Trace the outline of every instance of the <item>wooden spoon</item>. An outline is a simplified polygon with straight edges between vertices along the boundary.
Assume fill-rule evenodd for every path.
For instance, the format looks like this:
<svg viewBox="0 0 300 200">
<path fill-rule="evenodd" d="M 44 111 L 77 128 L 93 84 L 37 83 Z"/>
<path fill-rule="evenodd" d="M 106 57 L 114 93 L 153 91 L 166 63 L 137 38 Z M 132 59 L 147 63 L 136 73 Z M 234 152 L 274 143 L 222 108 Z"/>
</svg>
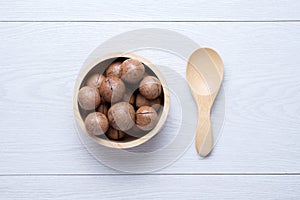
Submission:
<svg viewBox="0 0 300 200">
<path fill-rule="evenodd" d="M 212 106 L 220 88 L 223 78 L 224 73 L 223 64 L 222 60 L 218 53 L 212 49 L 208 48 L 200 48 L 193 52 L 188 61 L 186 72 L 186 77 L 192 91 L 195 100 L 198 107 L 198 119 L 195 143 L 196 141 L 196 150 L 200 156 L 205 157 L 210 153 L 213 147 L 213 137 L 211 125 L 210 116 Z"/>
</svg>

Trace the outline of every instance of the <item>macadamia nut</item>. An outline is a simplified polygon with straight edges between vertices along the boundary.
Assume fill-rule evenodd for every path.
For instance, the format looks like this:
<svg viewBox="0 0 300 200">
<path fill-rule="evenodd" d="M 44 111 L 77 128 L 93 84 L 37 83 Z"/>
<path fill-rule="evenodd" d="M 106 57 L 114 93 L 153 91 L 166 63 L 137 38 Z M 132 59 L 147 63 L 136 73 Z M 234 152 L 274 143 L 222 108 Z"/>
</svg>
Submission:
<svg viewBox="0 0 300 200">
<path fill-rule="evenodd" d="M 121 69 L 122 71 L 121 64 L 123 63 L 119 62 L 115 62 L 111 64 L 106 70 L 106 76 L 114 76 L 120 78 L 121 78 Z"/>
<path fill-rule="evenodd" d="M 125 134 L 123 131 L 118 130 L 111 127 L 110 127 L 106 134 L 106 136 L 110 139 L 115 140 L 119 140 L 123 138 L 124 138 Z"/>
<path fill-rule="evenodd" d="M 86 117 L 85 122 L 86 129 L 88 132 L 89 133 L 98 136 L 103 134 L 108 130 L 109 126 L 108 120 L 106 116 L 103 114 L 99 112 L 93 112 L 95 113 L 91 113 Z"/>
<path fill-rule="evenodd" d="M 136 113 L 136 125 L 142 130 L 147 131 L 151 130 L 156 126 L 157 120 L 157 112 L 151 107 L 147 106 L 143 106 L 139 108 Z"/>
<path fill-rule="evenodd" d="M 121 102 L 114 104 L 108 111 L 108 117 L 110 125 L 117 130 L 126 131 L 133 127 L 133 126 L 135 122 L 135 111 L 132 105 L 127 102 Z"/>
<path fill-rule="evenodd" d="M 102 97 L 103 97 L 105 101 L 110 103 L 112 102 L 116 102 L 122 99 L 125 92 L 125 86 L 122 80 L 116 77 L 112 77 L 114 76 L 110 77 L 106 77 L 102 83 L 100 87 L 100 93 Z"/>
<path fill-rule="evenodd" d="M 159 97 L 153 100 L 146 99 L 143 95 L 139 94 L 136 97 L 136 107 L 140 108 L 142 106 L 149 106 L 155 109 L 156 111 L 160 109 L 161 106 L 162 108 L 161 102 L 161 98 Z"/>
<path fill-rule="evenodd" d="M 134 125 L 131 129 L 125 132 L 127 135 L 132 136 L 136 138 L 140 138 L 144 136 L 145 136 L 145 135 L 147 132 L 143 130 L 142 130 L 138 127 L 136 126 L 138 125 Z"/>
<path fill-rule="evenodd" d="M 102 82 L 105 78 L 103 75 L 99 74 L 95 74 L 93 75 L 89 78 L 88 79 L 86 83 L 87 86 L 92 87 L 98 88 L 100 87 Z"/>
<path fill-rule="evenodd" d="M 85 86 L 86 87 L 81 88 L 78 95 L 78 101 L 80 106 L 85 110 L 93 110 L 97 108 L 100 104 L 100 96 L 99 92 L 97 88 Z"/>
<path fill-rule="evenodd" d="M 160 82 L 156 77 L 152 76 L 147 76 L 145 77 L 144 77 L 139 86 L 139 90 L 142 95 L 146 98 L 151 100 L 155 99 L 160 96 L 160 95 L 162 91 L 162 87 Z"/>
<path fill-rule="evenodd" d="M 128 102 L 132 105 L 136 104 L 135 103 L 135 99 L 136 99 L 135 95 L 131 90 L 127 89 L 126 88 L 125 93 L 123 97 L 123 101 Z"/>
<path fill-rule="evenodd" d="M 107 115 L 108 109 L 107 105 L 104 103 L 100 104 L 100 105 L 97 109 L 97 111 L 104 114 L 105 115 Z"/>
<path fill-rule="evenodd" d="M 124 61 L 121 66 L 122 68 L 122 74 L 121 78 L 126 82 L 131 84 L 135 84 L 139 82 L 143 77 L 144 76 L 145 68 L 143 64 L 137 60 L 133 59 L 128 59 Z"/>
</svg>

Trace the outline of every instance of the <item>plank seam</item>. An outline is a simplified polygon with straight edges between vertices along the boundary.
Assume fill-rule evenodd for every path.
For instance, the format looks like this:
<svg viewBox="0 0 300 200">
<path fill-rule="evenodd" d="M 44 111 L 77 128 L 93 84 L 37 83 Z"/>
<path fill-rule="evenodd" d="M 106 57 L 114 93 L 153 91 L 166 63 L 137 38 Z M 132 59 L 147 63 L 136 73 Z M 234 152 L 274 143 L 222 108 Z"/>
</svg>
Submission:
<svg viewBox="0 0 300 200">
<path fill-rule="evenodd" d="M 171 22 L 172 23 L 269 23 L 296 22 L 300 22 L 300 18 L 299 20 L 0 20 L 0 23 L 73 23 L 71 22 L 80 23 L 93 23 L 97 22 L 104 23 L 148 23 L 146 22 L 153 23 L 167 23 Z"/>
<path fill-rule="evenodd" d="M 110 176 L 300 176 L 300 173 L 163 173 L 143 174 L 135 174 L 129 173 L 131 174 L 0 174 L 0 177 L 69 177 L 80 176 L 85 177 Z"/>
</svg>

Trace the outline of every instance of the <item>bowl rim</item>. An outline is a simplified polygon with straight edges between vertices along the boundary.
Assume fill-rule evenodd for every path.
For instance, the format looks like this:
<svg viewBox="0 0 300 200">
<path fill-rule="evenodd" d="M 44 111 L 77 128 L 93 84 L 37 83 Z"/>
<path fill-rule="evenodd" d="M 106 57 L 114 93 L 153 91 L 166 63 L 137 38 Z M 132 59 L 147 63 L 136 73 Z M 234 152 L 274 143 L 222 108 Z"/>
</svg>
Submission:
<svg viewBox="0 0 300 200">
<path fill-rule="evenodd" d="M 91 62 L 87 66 L 83 66 L 79 73 L 75 82 L 75 85 L 73 93 L 73 111 L 74 117 L 81 130 L 77 131 L 82 131 L 93 140 L 99 144 L 103 145 L 107 147 L 115 148 L 120 149 L 125 149 L 135 147 L 140 145 L 151 139 L 153 137 L 161 130 L 167 119 L 169 113 L 170 105 L 170 101 L 169 90 L 165 79 L 163 75 L 157 67 L 145 58 L 130 52 L 117 52 L 113 53 L 98 57 Z M 164 104 L 163 108 L 162 113 L 158 122 L 152 130 L 142 137 L 126 142 L 122 142 L 116 141 L 100 138 L 87 132 L 85 126 L 84 121 L 81 116 L 79 111 L 78 98 L 78 94 L 83 81 L 89 72 L 98 64 L 106 60 L 114 58 L 118 58 L 123 57 L 130 58 L 138 60 L 150 68 L 154 73 L 160 81 L 162 86 L 164 97 Z"/>
</svg>

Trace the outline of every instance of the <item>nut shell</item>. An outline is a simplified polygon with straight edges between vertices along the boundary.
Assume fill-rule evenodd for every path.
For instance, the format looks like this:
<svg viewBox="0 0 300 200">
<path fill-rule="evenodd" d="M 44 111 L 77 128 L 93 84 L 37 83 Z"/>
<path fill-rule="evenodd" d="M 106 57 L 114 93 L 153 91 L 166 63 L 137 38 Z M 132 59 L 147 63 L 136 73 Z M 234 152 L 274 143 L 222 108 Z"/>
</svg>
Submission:
<svg viewBox="0 0 300 200">
<path fill-rule="evenodd" d="M 147 131 L 151 130 L 156 126 L 157 122 L 157 117 L 158 119 L 157 112 L 151 107 L 147 106 L 143 106 L 139 108 L 136 113 L 136 125 L 142 130 Z"/>
<path fill-rule="evenodd" d="M 106 77 L 102 83 L 100 87 L 100 93 L 103 98 L 105 101 L 110 103 L 112 102 L 116 102 L 122 99 L 125 92 L 125 86 L 122 80 L 116 77 L 112 76 L 110 77 Z"/>
<path fill-rule="evenodd" d="M 143 77 L 145 72 L 145 68 L 143 64 L 137 60 L 133 59 L 128 59 L 124 61 L 121 66 L 122 68 L 122 74 L 121 78 L 126 82 L 131 84 L 135 84 L 139 82 Z"/>
<path fill-rule="evenodd" d="M 126 131 L 132 128 L 135 123 L 135 111 L 132 105 L 127 102 L 121 102 L 114 104 L 108 111 L 108 117 L 110 125 L 117 130 Z"/>
<path fill-rule="evenodd" d="M 86 85 L 90 87 L 100 88 L 98 87 L 100 87 L 102 82 L 105 78 L 103 75 L 99 74 L 95 74 L 91 76 L 87 79 Z"/>
<path fill-rule="evenodd" d="M 138 138 L 140 138 L 146 135 L 147 133 L 147 132 L 142 130 L 138 127 L 136 126 L 138 125 L 134 125 L 131 129 L 125 132 L 127 135 L 132 136 Z"/>
<path fill-rule="evenodd" d="M 106 134 L 105 135 L 110 139 L 115 140 L 119 140 L 123 138 L 124 138 L 125 134 L 123 131 L 118 130 L 111 127 L 110 127 Z"/>
<path fill-rule="evenodd" d="M 103 114 L 99 112 L 93 112 L 95 113 L 91 113 L 86 117 L 85 122 L 85 126 L 88 133 L 98 136 L 103 134 L 107 131 L 109 127 L 109 123 L 107 117 Z"/>
<path fill-rule="evenodd" d="M 121 73 L 122 69 L 121 67 L 122 63 L 120 62 L 115 62 L 111 64 L 106 70 L 106 76 L 114 76 L 120 78 L 121 78 Z"/>
<path fill-rule="evenodd" d="M 105 104 L 100 104 L 100 105 L 97 109 L 97 111 L 104 114 L 105 115 L 107 115 L 108 110 L 108 106 Z"/>
<path fill-rule="evenodd" d="M 143 95 L 139 94 L 137 94 L 136 99 L 136 107 L 139 108 L 142 106 L 149 106 L 153 108 L 157 111 L 162 107 L 161 102 L 161 98 L 159 97 L 153 100 L 146 99 Z"/>
<path fill-rule="evenodd" d="M 132 105 L 136 104 L 135 103 L 136 97 L 135 95 L 131 90 L 127 89 L 126 88 L 125 93 L 123 97 L 123 101 L 128 102 Z"/>
<path fill-rule="evenodd" d="M 93 110 L 97 108 L 100 104 L 101 99 L 100 96 L 98 89 L 93 87 L 86 86 L 82 88 L 81 88 L 78 94 L 78 102 L 81 108 L 82 108 L 85 110 Z"/>
<path fill-rule="evenodd" d="M 139 90 L 142 95 L 146 98 L 151 100 L 155 99 L 160 96 L 160 95 L 162 91 L 162 87 L 160 82 L 156 77 L 152 76 L 147 76 L 145 77 L 144 77 L 139 86 Z"/>
</svg>

